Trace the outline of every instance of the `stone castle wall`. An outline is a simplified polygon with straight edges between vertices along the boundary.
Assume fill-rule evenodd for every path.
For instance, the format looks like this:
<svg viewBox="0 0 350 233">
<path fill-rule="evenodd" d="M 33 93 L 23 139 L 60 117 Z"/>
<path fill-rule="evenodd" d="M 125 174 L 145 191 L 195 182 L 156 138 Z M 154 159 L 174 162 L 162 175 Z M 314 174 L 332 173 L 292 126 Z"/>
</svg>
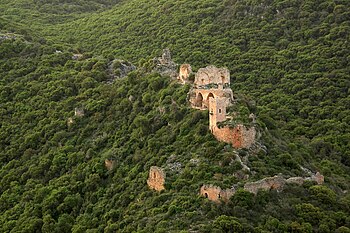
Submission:
<svg viewBox="0 0 350 233">
<path fill-rule="evenodd" d="M 256 131 L 254 127 L 248 128 L 242 125 L 237 125 L 236 127 L 232 128 L 228 126 L 222 127 L 223 128 L 214 127 L 212 128 L 212 132 L 215 137 L 218 141 L 222 141 L 227 143 L 231 143 L 235 148 L 247 148 L 251 146 L 255 141 Z"/>
<path fill-rule="evenodd" d="M 324 182 L 324 176 L 318 172 L 310 177 L 303 178 L 305 177 L 293 177 L 286 179 L 279 175 L 272 177 L 267 177 L 263 179 L 254 182 L 250 182 L 245 184 L 243 189 L 256 195 L 259 190 L 269 191 L 272 190 L 282 191 L 285 185 L 293 183 L 295 184 L 302 185 L 306 181 L 311 181 L 315 182 L 319 185 L 322 185 Z M 220 187 L 211 185 L 203 185 L 200 189 L 200 195 L 212 201 L 217 202 L 223 201 L 228 202 L 231 197 L 235 194 L 235 189 L 230 189 L 222 190 Z"/>
<path fill-rule="evenodd" d="M 200 195 L 209 199 L 209 200 L 217 202 L 221 201 L 228 202 L 231 196 L 233 196 L 235 192 L 231 189 L 228 189 L 224 190 L 217 186 L 209 185 L 203 185 L 200 190 Z"/>
<path fill-rule="evenodd" d="M 180 66 L 178 80 L 179 80 L 184 84 L 190 82 L 189 78 L 192 72 L 192 68 L 191 68 L 190 64 L 183 64 Z"/>
<path fill-rule="evenodd" d="M 155 166 L 152 166 L 150 169 L 149 173 L 149 177 L 147 181 L 148 186 L 152 189 L 157 190 L 155 191 L 160 191 L 165 189 L 164 185 L 166 176 L 164 171 L 160 168 Z"/>
<path fill-rule="evenodd" d="M 194 84 L 189 94 L 189 100 L 193 108 L 204 110 L 209 109 L 209 128 L 217 140 L 232 144 L 236 148 L 249 148 L 255 141 L 256 132 L 255 127 L 247 128 L 242 125 L 238 125 L 233 128 L 228 127 L 218 128 L 217 123 L 225 121 L 227 118 L 227 113 L 226 111 L 227 107 L 231 105 L 233 101 L 233 92 L 230 87 L 230 75 L 228 69 L 224 68 L 217 68 L 214 66 L 208 66 L 208 67 L 199 69 L 195 76 Z"/>
</svg>

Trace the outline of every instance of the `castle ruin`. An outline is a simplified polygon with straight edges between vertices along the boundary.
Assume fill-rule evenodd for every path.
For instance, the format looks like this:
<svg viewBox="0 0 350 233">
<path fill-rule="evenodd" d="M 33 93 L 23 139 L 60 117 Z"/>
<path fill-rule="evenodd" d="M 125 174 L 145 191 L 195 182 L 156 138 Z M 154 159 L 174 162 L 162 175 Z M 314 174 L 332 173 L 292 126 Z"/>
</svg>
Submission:
<svg viewBox="0 0 350 233">
<path fill-rule="evenodd" d="M 219 128 L 218 123 L 223 122 L 230 118 L 227 113 L 227 107 L 233 104 L 233 92 L 230 87 L 230 74 L 228 69 L 224 68 L 218 68 L 214 66 L 208 66 L 208 67 L 199 69 L 195 75 L 195 79 L 192 88 L 189 93 L 189 100 L 193 108 L 201 110 L 209 110 L 209 128 L 210 130 L 217 140 L 232 144 L 236 148 L 248 148 L 255 142 L 256 132 L 255 128 L 253 127 L 248 128 L 242 124 L 238 124 L 233 127 L 225 126 Z"/>
</svg>

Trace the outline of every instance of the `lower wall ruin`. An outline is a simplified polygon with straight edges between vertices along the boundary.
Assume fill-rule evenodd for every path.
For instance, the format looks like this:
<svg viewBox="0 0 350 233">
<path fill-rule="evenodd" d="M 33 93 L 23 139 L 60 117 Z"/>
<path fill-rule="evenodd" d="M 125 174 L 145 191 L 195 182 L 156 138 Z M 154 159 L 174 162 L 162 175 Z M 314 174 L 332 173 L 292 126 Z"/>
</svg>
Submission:
<svg viewBox="0 0 350 233">
<path fill-rule="evenodd" d="M 255 182 L 247 183 L 244 186 L 244 190 L 245 190 L 252 193 L 257 194 L 258 191 L 261 190 L 267 191 L 272 190 L 282 190 L 283 186 L 285 185 L 286 181 L 283 177 L 279 176 L 276 176 L 272 177 L 268 177 L 261 180 Z"/>
<path fill-rule="evenodd" d="M 324 184 L 324 176 L 317 172 L 316 174 L 306 178 L 302 177 L 293 177 L 286 179 L 281 176 L 268 177 L 258 181 L 254 182 L 250 182 L 245 184 L 243 189 L 256 195 L 260 189 L 266 191 L 273 190 L 282 191 L 286 183 L 287 185 L 292 183 L 296 184 L 301 185 L 306 181 L 311 181 L 315 182 L 319 185 Z M 220 202 L 220 200 L 225 201 L 223 202 L 228 202 L 231 197 L 235 194 L 235 189 L 230 189 L 222 190 L 220 187 L 211 185 L 203 185 L 200 189 L 200 195 L 212 201 L 216 202 Z"/>
<path fill-rule="evenodd" d="M 230 143 L 236 148 L 249 148 L 255 141 L 256 131 L 254 127 L 248 128 L 242 125 L 237 125 L 236 127 L 232 128 L 231 128 L 227 126 L 223 127 L 224 128 L 213 127 L 212 132 L 216 139 L 223 142 Z"/>
<path fill-rule="evenodd" d="M 200 190 L 200 195 L 207 198 L 212 201 L 218 202 L 221 200 L 225 202 L 228 202 L 230 198 L 230 197 L 234 195 L 235 191 L 231 189 L 222 190 L 220 187 L 211 185 L 203 185 Z"/>
</svg>

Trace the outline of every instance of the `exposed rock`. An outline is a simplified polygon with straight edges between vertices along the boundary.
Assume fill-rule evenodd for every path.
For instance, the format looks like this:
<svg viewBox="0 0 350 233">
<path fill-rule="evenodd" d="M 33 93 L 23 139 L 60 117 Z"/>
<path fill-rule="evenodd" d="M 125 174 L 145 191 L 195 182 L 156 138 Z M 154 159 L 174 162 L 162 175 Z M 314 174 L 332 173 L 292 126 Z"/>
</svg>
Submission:
<svg viewBox="0 0 350 233">
<path fill-rule="evenodd" d="M 230 189 L 222 190 L 220 187 L 211 185 L 203 185 L 200 189 L 200 195 L 212 201 L 218 202 L 221 200 L 225 202 L 228 202 L 230 198 L 230 197 L 234 195 L 235 191 L 234 189 Z"/>
<path fill-rule="evenodd" d="M 110 171 L 111 170 L 113 169 L 115 165 L 115 161 L 111 159 L 107 159 L 104 161 L 106 169 Z"/>
<path fill-rule="evenodd" d="M 85 115 L 84 110 L 85 109 L 79 108 L 75 108 L 75 116 L 78 117 L 83 117 Z"/>
<path fill-rule="evenodd" d="M 157 190 L 155 191 L 160 191 L 165 189 L 164 185 L 165 181 L 165 172 L 161 168 L 154 166 L 153 165 L 150 169 L 149 173 L 149 177 L 147 181 L 148 186 L 152 189 Z"/>
<path fill-rule="evenodd" d="M 154 58 L 153 61 L 155 66 L 154 71 L 160 73 L 161 75 L 165 75 L 169 76 L 173 79 L 175 79 L 178 77 L 177 68 L 178 65 L 174 62 L 172 60 L 170 50 L 167 48 L 163 50 L 163 52 L 162 57 Z"/>
<path fill-rule="evenodd" d="M 175 171 L 179 172 L 181 170 L 182 166 L 183 165 L 179 162 L 173 162 L 175 163 L 170 163 L 167 165 L 170 170 L 171 171 Z"/>
<path fill-rule="evenodd" d="M 15 40 L 17 38 L 16 35 L 8 33 L 6 34 L 0 34 L 0 41 L 9 40 Z"/>
<path fill-rule="evenodd" d="M 250 172 L 250 168 L 242 162 L 241 158 L 240 157 L 236 152 L 235 155 L 235 160 L 239 162 L 241 164 L 242 168 L 243 171 L 247 171 Z"/>
<path fill-rule="evenodd" d="M 109 78 L 108 82 L 110 83 L 117 79 L 126 77 L 128 74 L 129 73 L 135 70 L 136 70 L 136 66 L 135 66 L 131 63 L 127 61 L 119 59 L 116 59 L 109 63 L 108 68 L 108 73 L 110 78 Z"/>
<path fill-rule="evenodd" d="M 69 126 L 73 124 L 74 123 L 73 118 L 69 117 L 67 120 L 67 125 Z"/>
<path fill-rule="evenodd" d="M 73 54 L 72 57 L 73 60 L 81 60 L 83 58 L 83 54 Z"/>
</svg>

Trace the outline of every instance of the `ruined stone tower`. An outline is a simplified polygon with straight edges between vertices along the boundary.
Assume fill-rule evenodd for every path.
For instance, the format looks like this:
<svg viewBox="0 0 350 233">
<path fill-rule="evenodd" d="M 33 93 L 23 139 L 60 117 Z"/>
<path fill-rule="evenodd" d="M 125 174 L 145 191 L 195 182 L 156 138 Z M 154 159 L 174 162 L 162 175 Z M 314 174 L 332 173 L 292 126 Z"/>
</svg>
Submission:
<svg viewBox="0 0 350 233">
<path fill-rule="evenodd" d="M 210 130 L 217 140 L 232 144 L 236 148 L 249 148 L 255 141 L 256 131 L 254 127 L 247 128 L 242 124 L 237 124 L 234 126 L 225 126 L 219 127 L 218 123 L 226 121 L 229 117 L 227 115 L 227 107 L 233 104 L 233 92 L 230 87 L 230 75 L 228 69 L 224 68 L 218 68 L 214 66 L 208 66 L 208 67 L 199 69 L 195 76 L 193 86 L 189 93 L 189 100 L 193 108 L 204 110 L 209 109 L 209 128 Z"/>
<path fill-rule="evenodd" d="M 222 122 L 226 120 L 226 107 L 227 103 L 226 102 L 226 98 L 221 97 L 217 97 L 217 98 L 210 97 L 209 100 L 209 128 L 211 132 L 213 132 L 217 126 L 217 123 Z"/>
</svg>

